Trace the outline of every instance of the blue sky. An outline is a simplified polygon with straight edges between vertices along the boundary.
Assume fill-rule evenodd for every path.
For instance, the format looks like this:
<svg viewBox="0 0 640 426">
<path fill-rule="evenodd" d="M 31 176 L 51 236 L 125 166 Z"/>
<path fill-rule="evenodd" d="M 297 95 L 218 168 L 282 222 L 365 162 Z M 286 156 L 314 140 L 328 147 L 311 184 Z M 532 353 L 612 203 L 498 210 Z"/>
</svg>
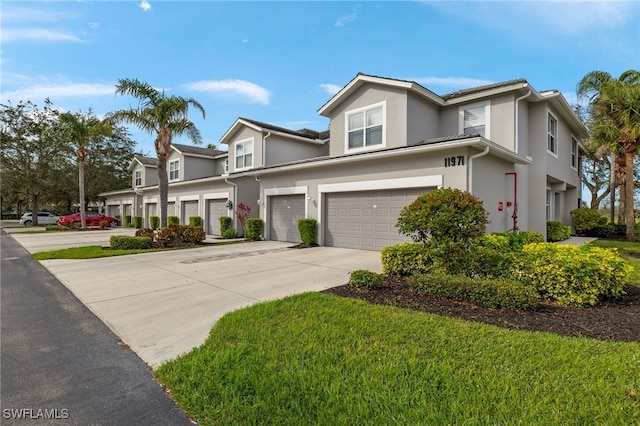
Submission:
<svg viewBox="0 0 640 426">
<path fill-rule="evenodd" d="M 114 95 L 114 86 L 119 78 L 137 78 L 171 94 L 196 98 L 204 107 L 208 116 L 203 121 L 194 110 L 190 116 L 202 133 L 205 144 L 219 144 L 219 139 L 238 117 L 245 117 L 293 129 L 308 128 L 319 130 L 328 129 L 328 121 L 316 112 L 338 89 L 348 83 L 358 72 L 394 78 L 414 80 L 438 94 L 490 83 L 525 77 L 536 90 L 559 89 L 571 103 L 575 102 L 575 85 L 590 70 L 604 70 L 616 76 L 628 69 L 640 69 L 640 2 L 582 2 L 568 1 L 534 2 L 473 1 L 304 2 L 136 1 L 80 1 L 5 1 L 1 3 L 0 103 L 31 99 L 40 106 L 48 96 L 59 109 L 72 112 L 91 109 L 98 115 L 137 104 L 133 98 Z M 153 137 L 131 128 L 139 150 L 153 155 Z M 173 142 L 190 143 L 185 136 Z"/>
</svg>

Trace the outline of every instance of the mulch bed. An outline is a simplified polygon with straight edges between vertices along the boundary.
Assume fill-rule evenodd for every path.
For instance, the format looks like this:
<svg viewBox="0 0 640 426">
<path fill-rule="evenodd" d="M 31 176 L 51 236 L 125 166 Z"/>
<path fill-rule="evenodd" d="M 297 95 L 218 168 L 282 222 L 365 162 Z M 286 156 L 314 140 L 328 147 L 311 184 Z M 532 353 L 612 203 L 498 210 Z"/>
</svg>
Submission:
<svg viewBox="0 0 640 426">
<path fill-rule="evenodd" d="M 548 301 L 541 302 L 536 310 L 523 312 L 504 309 L 493 309 L 471 303 L 435 298 L 424 294 L 408 286 L 402 277 L 386 277 L 382 288 L 375 290 L 361 289 L 346 285 L 329 289 L 324 292 L 340 296 L 359 299 L 376 304 L 388 305 L 489 324 L 510 329 L 549 332 L 565 336 L 577 336 L 609 341 L 632 342 L 640 342 L 640 286 L 625 286 L 626 295 L 614 300 L 606 300 L 593 307 L 581 308 L 563 307 Z"/>
</svg>

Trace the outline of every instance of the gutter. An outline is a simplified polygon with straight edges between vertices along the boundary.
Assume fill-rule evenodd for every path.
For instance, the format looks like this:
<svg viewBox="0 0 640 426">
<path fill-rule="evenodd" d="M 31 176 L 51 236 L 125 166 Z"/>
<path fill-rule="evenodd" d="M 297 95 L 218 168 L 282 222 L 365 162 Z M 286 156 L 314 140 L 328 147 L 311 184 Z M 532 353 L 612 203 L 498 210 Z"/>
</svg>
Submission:
<svg viewBox="0 0 640 426">
<path fill-rule="evenodd" d="M 266 165 L 266 142 L 267 138 L 271 136 L 272 133 L 269 131 L 264 137 L 263 135 L 262 146 L 262 167 L 265 167 Z"/>
<path fill-rule="evenodd" d="M 228 180 L 228 176 L 225 176 L 224 179 L 225 182 L 233 186 L 233 203 L 237 203 L 237 184 Z M 231 215 L 234 225 L 235 226 L 236 226 L 235 215 Z M 227 208 L 230 210 L 234 209 L 233 208 L 233 206 Z"/>
<path fill-rule="evenodd" d="M 488 144 L 484 150 L 484 151 L 469 157 L 468 167 L 468 171 L 467 175 L 468 183 L 467 187 L 469 193 L 473 194 L 472 188 L 473 178 L 472 174 L 473 172 L 473 160 L 487 155 L 488 153 L 489 155 L 490 147 Z"/>
</svg>

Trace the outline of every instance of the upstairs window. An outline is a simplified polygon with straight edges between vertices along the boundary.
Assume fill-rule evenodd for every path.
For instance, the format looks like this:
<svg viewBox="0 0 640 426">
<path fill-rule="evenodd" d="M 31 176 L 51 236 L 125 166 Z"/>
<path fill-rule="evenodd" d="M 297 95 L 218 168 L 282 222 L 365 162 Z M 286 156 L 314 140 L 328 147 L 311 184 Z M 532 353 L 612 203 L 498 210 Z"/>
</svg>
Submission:
<svg viewBox="0 0 640 426">
<path fill-rule="evenodd" d="M 142 174 L 141 170 L 137 170 L 135 171 L 134 182 L 134 186 L 137 187 L 141 186 L 142 184 Z"/>
<path fill-rule="evenodd" d="M 239 142 L 235 143 L 235 170 L 244 169 L 248 168 L 253 167 L 253 139 Z"/>
<path fill-rule="evenodd" d="M 178 180 L 179 178 L 179 171 L 180 173 L 179 166 L 179 160 L 174 160 L 169 163 L 169 180 L 171 181 Z"/>
<path fill-rule="evenodd" d="M 384 135 L 385 107 L 384 103 L 375 105 L 352 111 L 346 113 L 347 123 L 347 148 L 348 150 L 379 146 L 384 146 Z"/>
<path fill-rule="evenodd" d="M 489 126 L 489 121 L 490 107 L 488 103 L 480 103 L 482 104 L 468 105 L 460 108 L 460 121 L 459 130 L 461 134 L 478 134 L 483 137 L 488 138 L 490 137 Z"/>
<path fill-rule="evenodd" d="M 550 114 L 548 114 L 548 144 L 547 151 L 552 154 L 557 155 L 557 120 Z"/>
<path fill-rule="evenodd" d="M 577 170 L 578 168 L 578 143 L 576 139 L 572 137 L 571 146 L 571 167 Z"/>
<path fill-rule="evenodd" d="M 224 169 L 224 173 L 228 173 L 228 168 L 229 162 L 227 158 L 226 160 L 225 158 L 223 167 Z"/>
</svg>

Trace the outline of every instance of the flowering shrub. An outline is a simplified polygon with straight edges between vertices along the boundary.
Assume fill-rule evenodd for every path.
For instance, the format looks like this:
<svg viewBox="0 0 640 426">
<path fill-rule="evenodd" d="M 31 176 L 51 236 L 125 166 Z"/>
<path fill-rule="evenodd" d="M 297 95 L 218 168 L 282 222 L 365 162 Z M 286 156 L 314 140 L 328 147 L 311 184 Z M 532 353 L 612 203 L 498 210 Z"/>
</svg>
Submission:
<svg viewBox="0 0 640 426">
<path fill-rule="evenodd" d="M 247 220 L 250 216 L 251 212 L 251 206 L 243 203 L 239 203 L 236 209 L 236 216 L 240 224 L 240 229 L 243 230 L 245 229 L 245 225 Z"/>
</svg>

